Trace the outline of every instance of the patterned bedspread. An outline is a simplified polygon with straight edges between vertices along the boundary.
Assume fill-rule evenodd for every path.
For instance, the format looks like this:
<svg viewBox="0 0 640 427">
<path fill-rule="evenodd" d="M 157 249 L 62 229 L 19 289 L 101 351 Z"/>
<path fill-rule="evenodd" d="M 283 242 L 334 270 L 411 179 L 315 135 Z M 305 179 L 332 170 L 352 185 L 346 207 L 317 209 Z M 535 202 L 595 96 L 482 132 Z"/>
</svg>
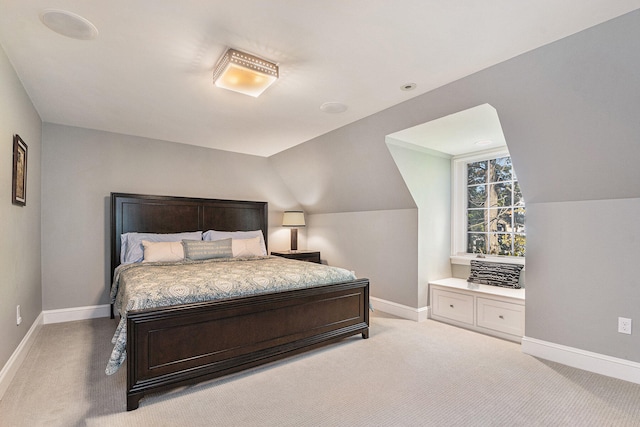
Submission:
<svg viewBox="0 0 640 427">
<path fill-rule="evenodd" d="M 115 310 L 122 316 L 112 340 L 114 347 L 105 371 L 109 375 L 115 373 L 124 361 L 126 356 L 126 316 L 128 311 L 149 308 L 167 306 L 296 289 L 354 280 L 354 273 L 340 268 L 277 257 L 260 257 L 244 259 L 217 259 L 202 261 L 185 261 L 172 263 L 162 262 L 127 264 L 119 266 L 115 272 L 111 292 L 111 301 L 115 306 Z"/>
</svg>

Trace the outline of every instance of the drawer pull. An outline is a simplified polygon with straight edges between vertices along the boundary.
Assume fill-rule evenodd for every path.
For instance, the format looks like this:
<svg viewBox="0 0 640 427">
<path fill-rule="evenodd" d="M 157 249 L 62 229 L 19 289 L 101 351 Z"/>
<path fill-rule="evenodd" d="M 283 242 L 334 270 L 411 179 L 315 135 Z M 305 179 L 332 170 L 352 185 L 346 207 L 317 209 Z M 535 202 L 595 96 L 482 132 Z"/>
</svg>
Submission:
<svg viewBox="0 0 640 427">
<path fill-rule="evenodd" d="M 454 308 L 454 305 L 452 304 L 450 304 L 450 308 Z"/>
<path fill-rule="evenodd" d="M 504 319 L 504 316 L 503 315 L 499 315 L 500 320 L 501 319 Z"/>
</svg>

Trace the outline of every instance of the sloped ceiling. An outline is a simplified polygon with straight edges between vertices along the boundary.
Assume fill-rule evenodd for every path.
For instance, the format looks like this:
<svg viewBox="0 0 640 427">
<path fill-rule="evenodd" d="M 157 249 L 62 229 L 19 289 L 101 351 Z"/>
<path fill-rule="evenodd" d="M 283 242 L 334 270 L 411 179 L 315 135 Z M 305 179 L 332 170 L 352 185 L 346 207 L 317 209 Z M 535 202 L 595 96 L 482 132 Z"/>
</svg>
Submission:
<svg viewBox="0 0 640 427">
<path fill-rule="evenodd" d="M 274 154 L 513 57 L 640 7 L 640 0 L 587 0 L 518 2 L 510 0 L 475 1 L 367 0 L 300 2 L 284 0 L 209 0 L 157 1 L 7 0 L 0 2 L 0 41 L 43 121 L 264 156 Z M 228 46 L 280 63 L 281 78 L 257 100 L 212 86 L 212 68 Z M 76 40 L 52 32 L 39 21 L 42 10 L 52 7 L 72 12 L 89 20 L 99 29 L 98 37 L 90 41 Z M 342 114 L 327 114 L 318 110 L 322 102 L 342 102 L 349 108 Z M 406 83 L 417 83 L 414 91 L 399 90 Z"/>
<path fill-rule="evenodd" d="M 278 154 L 270 159 L 308 212 L 336 212 L 411 208 L 415 205 L 385 145 L 385 138 L 404 130 L 486 104 L 495 108 L 527 203 L 640 198 L 640 169 L 636 164 L 640 156 L 640 119 L 640 96 L 640 11 L 635 11 L 469 76 Z"/>
</svg>

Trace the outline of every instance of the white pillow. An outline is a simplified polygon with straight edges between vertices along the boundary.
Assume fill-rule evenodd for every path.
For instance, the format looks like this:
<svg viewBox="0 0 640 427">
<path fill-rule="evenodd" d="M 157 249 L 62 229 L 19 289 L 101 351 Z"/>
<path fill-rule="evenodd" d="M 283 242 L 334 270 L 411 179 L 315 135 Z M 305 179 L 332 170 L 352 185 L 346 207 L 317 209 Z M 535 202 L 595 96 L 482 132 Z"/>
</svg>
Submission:
<svg viewBox="0 0 640 427">
<path fill-rule="evenodd" d="M 180 261 L 184 259 L 184 251 L 182 242 L 151 242 L 144 240 L 142 242 L 144 254 L 143 262 L 169 262 Z"/>
<path fill-rule="evenodd" d="M 248 239 L 232 239 L 232 249 L 233 257 L 254 257 L 263 255 L 260 236 Z"/>
<path fill-rule="evenodd" d="M 202 236 L 202 240 L 207 240 L 214 241 L 228 238 L 237 239 L 248 239 L 256 237 L 259 237 L 260 240 L 261 252 L 259 256 L 266 256 L 267 252 L 263 234 L 262 230 L 244 231 L 239 231 L 229 232 L 223 231 L 209 230 L 204 232 Z"/>
<path fill-rule="evenodd" d="M 140 233 L 134 232 L 126 233 L 121 235 L 121 264 L 140 262 L 143 260 L 143 253 L 142 240 L 145 240 L 149 242 L 180 242 L 184 239 L 193 240 L 202 240 L 202 231 L 197 231 L 195 232 L 189 232 L 165 234 L 151 233 Z"/>
</svg>

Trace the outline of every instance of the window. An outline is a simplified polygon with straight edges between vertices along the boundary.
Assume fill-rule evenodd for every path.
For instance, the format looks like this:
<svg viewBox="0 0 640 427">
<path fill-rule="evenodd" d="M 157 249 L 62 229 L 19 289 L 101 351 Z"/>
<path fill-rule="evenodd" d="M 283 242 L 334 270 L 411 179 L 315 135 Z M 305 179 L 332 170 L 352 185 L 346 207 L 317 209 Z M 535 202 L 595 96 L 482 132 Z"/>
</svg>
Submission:
<svg viewBox="0 0 640 427">
<path fill-rule="evenodd" d="M 454 159 L 454 211 L 454 254 L 465 253 L 524 257 L 526 244 L 525 217 L 525 203 L 508 153 L 501 152 L 479 156 Z"/>
</svg>

